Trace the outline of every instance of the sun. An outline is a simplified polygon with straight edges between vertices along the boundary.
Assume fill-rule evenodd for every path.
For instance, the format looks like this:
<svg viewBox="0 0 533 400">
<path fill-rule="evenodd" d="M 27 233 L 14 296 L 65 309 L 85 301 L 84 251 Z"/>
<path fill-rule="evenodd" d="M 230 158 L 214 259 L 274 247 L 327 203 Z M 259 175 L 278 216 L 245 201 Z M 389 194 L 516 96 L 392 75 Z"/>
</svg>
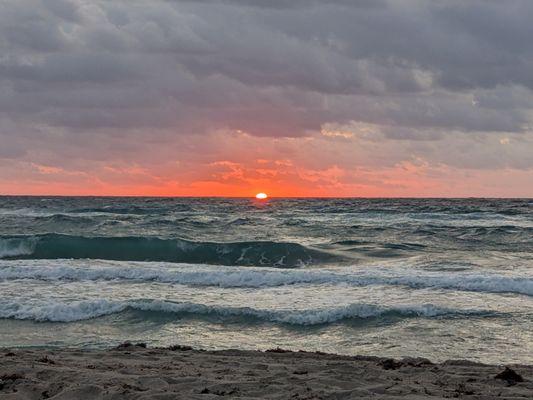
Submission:
<svg viewBox="0 0 533 400">
<path fill-rule="evenodd" d="M 262 193 L 257 193 L 255 197 L 257 198 L 255 199 L 259 199 L 262 200 L 267 198 L 269 196 L 265 193 L 261 192 Z"/>
</svg>

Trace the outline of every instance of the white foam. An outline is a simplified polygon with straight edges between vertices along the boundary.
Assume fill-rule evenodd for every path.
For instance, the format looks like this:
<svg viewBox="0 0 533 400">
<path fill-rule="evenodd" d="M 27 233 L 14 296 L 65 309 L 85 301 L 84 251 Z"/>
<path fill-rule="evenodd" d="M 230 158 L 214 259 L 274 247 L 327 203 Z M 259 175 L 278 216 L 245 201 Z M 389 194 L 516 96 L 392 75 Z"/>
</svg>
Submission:
<svg viewBox="0 0 533 400">
<path fill-rule="evenodd" d="M 91 319 L 124 311 L 128 308 L 145 311 L 172 313 L 184 313 L 196 315 L 214 315 L 220 317 L 248 317 L 255 318 L 265 321 L 297 325 L 313 325 L 331 323 L 346 319 L 378 317 L 388 313 L 394 313 L 406 316 L 432 317 L 446 315 L 467 315 L 484 313 L 479 310 L 455 310 L 436 306 L 431 304 L 409 305 L 400 305 L 388 308 L 371 304 L 352 304 L 345 306 L 333 308 L 300 310 L 267 310 L 244 307 L 221 306 L 192 303 L 178 303 L 154 300 L 113 301 L 101 299 L 102 300 L 90 300 L 66 302 L 52 301 L 42 304 L 21 304 L 15 301 L 4 300 L 0 302 L 0 318 L 6 318 L 26 320 L 60 322 L 70 322 Z"/>
<path fill-rule="evenodd" d="M 39 265 L 32 261 L 5 261 L 0 264 L 0 280 L 25 279 L 86 281 L 113 280 L 151 281 L 201 286 L 214 286 L 230 288 L 256 288 L 303 284 L 318 285 L 323 284 L 336 285 L 340 284 L 355 286 L 386 285 L 406 286 L 412 288 L 431 288 L 493 293 L 514 293 L 533 296 L 533 277 L 525 277 L 509 276 L 490 273 L 483 274 L 468 272 L 448 271 L 432 272 L 410 269 L 378 268 L 362 270 L 294 270 L 250 267 L 242 268 L 181 264 L 100 262 L 98 267 L 91 263 L 75 263 L 68 260 L 39 260 Z"/>
<path fill-rule="evenodd" d="M 52 300 L 44 304 L 33 303 L 27 304 L 14 301 L 2 300 L 0 303 L 0 317 L 25 320 L 64 322 L 76 321 L 90 319 L 122 311 L 127 308 L 127 304 L 123 303 L 105 300 L 95 300 L 64 302 L 60 302 Z"/>
<path fill-rule="evenodd" d="M 36 239 L 31 238 L 16 238 L 0 239 L 0 258 L 13 257 L 24 255 L 28 255 L 32 254 L 35 248 L 36 243 Z"/>
</svg>

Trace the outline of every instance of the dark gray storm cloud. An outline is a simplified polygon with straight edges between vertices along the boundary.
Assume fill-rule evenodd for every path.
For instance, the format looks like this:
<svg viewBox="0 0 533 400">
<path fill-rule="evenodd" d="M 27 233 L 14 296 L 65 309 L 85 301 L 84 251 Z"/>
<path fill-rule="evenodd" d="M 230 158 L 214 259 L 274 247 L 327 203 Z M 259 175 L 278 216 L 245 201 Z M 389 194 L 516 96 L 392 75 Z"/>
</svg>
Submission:
<svg viewBox="0 0 533 400">
<path fill-rule="evenodd" d="M 326 124 L 370 124 L 377 127 L 380 140 L 423 142 L 445 140 L 464 144 L 465 136 L 472 138 L 470 146 L 488 146 L 469 160 L 483 169 L 500 142 L 488 138 L 499 133 L 530 137 L 533 127 L 533 23 L 533 2 L 529 0 L 496 1 L 348 0 L 321 1 L 305 0 L 210 0 L 196 1 L 118 0 L 114 1 L 62 0 L 2 0 L 0 6 L 0 138 L 3 142 L 0 157 L 17 157 L 30 151 L 32 144 L 59 154 L 63 151 L 57 140 L 49 140 L 50 135 L 60 134 L 64 142 L 75 143 L 80 135 L 98 135 L 100 141 L 111 141 L 140 128 L 145 134 L 134 136 L 139 143 L 170 140 L 178 136 L 196 137 L 223 130 L 242 131 L 257 137 L 305 137 L 319 134 Z M 523 153 L 507 152 L 496 157 L 501 165 L 532 166 Z M 427 150 L 434 162 L 466 165 L 464 159 Z M 422 150 L 402 148 L 400 158 Z M 87 148 L 86 157 L 101 150 Z"/>
</svg>

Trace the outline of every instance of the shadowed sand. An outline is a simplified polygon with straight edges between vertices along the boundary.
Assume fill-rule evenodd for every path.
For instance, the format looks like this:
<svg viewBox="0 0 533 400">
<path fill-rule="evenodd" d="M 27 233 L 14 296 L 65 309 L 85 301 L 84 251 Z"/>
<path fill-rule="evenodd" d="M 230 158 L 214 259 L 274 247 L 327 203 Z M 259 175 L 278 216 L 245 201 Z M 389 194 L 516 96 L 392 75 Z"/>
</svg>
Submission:
<svg viewBox="0 0 533 400">
<path fill-rule="evenodd" d="M 150 348 L 138 345 L 122 345 L 115 349 L 98 351 L 63 349 L 20 349 L 0 351 L 0 399 L 217 399 L 223 397 L 250 399 L 257 398 L 280 399 L 357 399 L 362 398 L 387 399 L 456 398 L 481 399 L 533 399 L 533 365 L 512 365 L 510 370 L 500 366 L 478 364 L 465 361 L 449 361 L 436 365 L 424 359 L 410 359 L 396 360 L 373 357 L 352 357 L 318 353 L 288 352 L 279 349 L 265 352 L 232 350 L 222 351 L 202 351 L 180 346 L 166 349 Z"/>
</svg>

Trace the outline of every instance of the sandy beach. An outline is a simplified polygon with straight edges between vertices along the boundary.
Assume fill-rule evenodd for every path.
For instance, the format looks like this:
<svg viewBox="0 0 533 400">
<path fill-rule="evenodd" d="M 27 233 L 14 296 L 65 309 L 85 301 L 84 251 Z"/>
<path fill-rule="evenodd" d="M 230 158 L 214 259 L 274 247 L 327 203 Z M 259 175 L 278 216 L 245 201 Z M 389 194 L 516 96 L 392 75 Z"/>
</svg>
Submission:
<svg viewBox="0 0 533 400">
<path fill-rule="evenodd" d="M 352 357 L 320 353 L 290 352 L 278 349 L 265 352 L 236 350 L 206 351 L 179 346 L 163 349 L 132 345 L 124 345 L 108 350 L 45 349 L 3 349 L 0 353 L 0 399 L 205 399 L 225 397 L 249 399 L 256 398 L 281 399 L 349 399 L 362 398 L 385 399 L 457 398 L 480 399 L 533 399 L 533 365 L 500 366 L 479 364 L 466 361 L 449 361 L 436 365 L 425 359 L 408 359 L 396 360 L 374 357 Z"/>
</svg>

